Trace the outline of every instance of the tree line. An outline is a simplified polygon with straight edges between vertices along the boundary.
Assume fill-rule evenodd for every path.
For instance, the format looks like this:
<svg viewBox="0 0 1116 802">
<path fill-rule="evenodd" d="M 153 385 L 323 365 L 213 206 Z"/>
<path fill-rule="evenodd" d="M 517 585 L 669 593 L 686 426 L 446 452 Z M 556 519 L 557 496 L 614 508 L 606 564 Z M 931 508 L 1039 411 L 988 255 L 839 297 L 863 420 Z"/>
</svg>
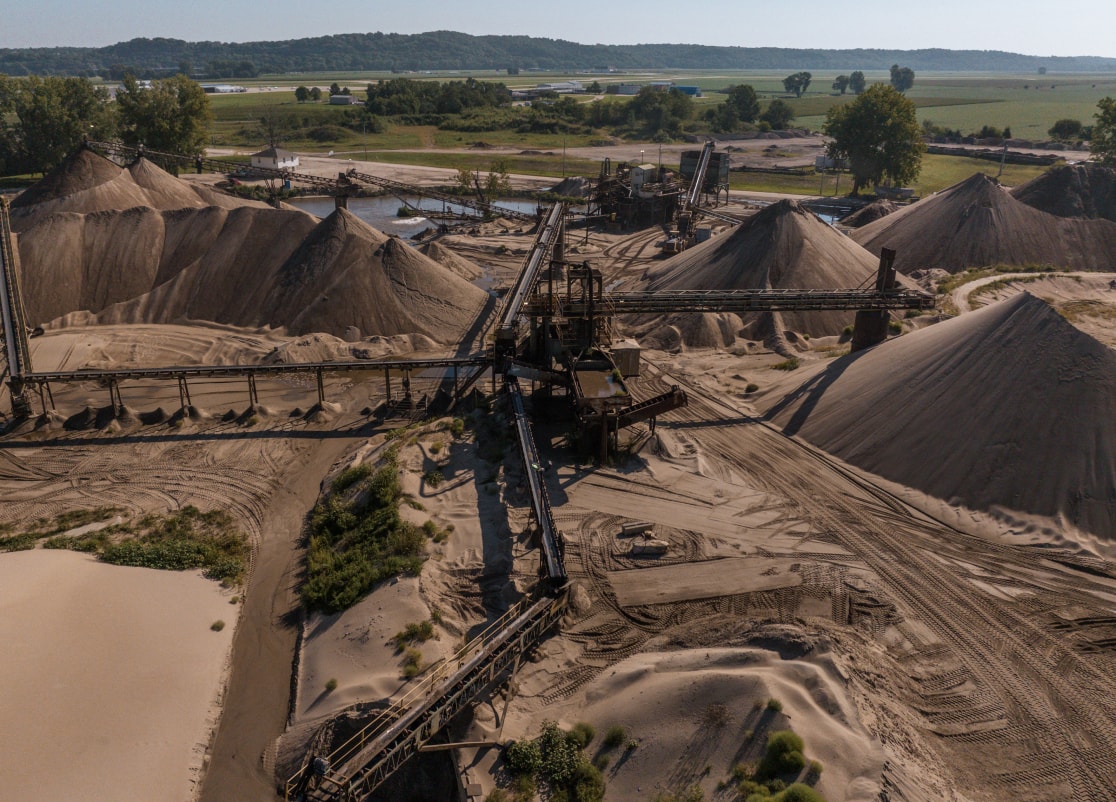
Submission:
<svg viewBox="0 0 1116 802">
<path fill-rule="evenodd" d="M 130 145 L 143 144 L 151 149 L 184 154 L 202 153 L 207 141 L 211 116 L 208 97 L 197 83 L 181 75 L 152 82 L 149 87 L 128 74 L 112 100 L 107 89 L 84 78 L 45 77 L 11 78 L 0 75 L 0 174 L 44 173 L 57 165 L 87 138 L 94 140 L 118 139 Z"/>
<path fill-rule="evenodd" d="M 1033 73 L 1040 69 L 1068 72 L 1110 72 L 1116 69 L 1116 59 L 1092 57 L 1039 57 L 996 51 L 928 49 L 909 51 L 723 47 L 681 44 L 587 45 L 561 40 L 522 36 L 474 36 L 445 30 L 411 35 L 380 33 L 347 34 L 280 41 L 234 42 L 191 42 L 167 38 L 139 38 L 100 48 L 81 47 L 0 49 L 0 73 L 19 75 L 109 76 L 114 66 L 141 77 L 164 77 L 186 62 L 198 69 L 184 74 L 221 78 L 245 77 L 261 73 L 379 70 L 543 69 L 547 70 L 656 69 L 667 63 L 679 69 L 781 69 L 793 64 L 831 71 L 853 62 L 873 71 L 903 62 L 915 70 L 965 70 Z"/>
</svg>

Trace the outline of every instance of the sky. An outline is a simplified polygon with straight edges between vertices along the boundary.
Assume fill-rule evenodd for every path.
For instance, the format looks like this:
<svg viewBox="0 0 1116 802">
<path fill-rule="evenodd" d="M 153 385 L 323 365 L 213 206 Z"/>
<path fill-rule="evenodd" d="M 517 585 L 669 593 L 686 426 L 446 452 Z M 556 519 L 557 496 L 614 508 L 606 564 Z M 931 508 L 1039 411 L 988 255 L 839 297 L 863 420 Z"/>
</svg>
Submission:
<svg viewBox="0 0 1116 802">
<path fill-rule="evenodd" d="M 546 37 L 591 44 L 681 43 L 762 47 L 919 49 L 926 48 L 1001 50 L 1037 56 L 1116 56 L 1116 3 L 1112 0 L 1079 0 L 1063 4 L 1039 0 L 932 0 L 928 2 L 888 0 L 793 0 L 699 0 L 695 3 L 676 0 L 611 0 L 567 0 L 563 3 L 513 2 L 490 3 L 465 0 L 331 0 L 327 3 L 309 3 L 304 0 L 115 0 L 110 4 L 57 0 L 0 0 L 0 47 L 102 46 L 140 37 L 236 42 L 291 39 L 342 33 L 418 33 L 437 29 L 477 34 L 515 34 Z"/>
</svg>

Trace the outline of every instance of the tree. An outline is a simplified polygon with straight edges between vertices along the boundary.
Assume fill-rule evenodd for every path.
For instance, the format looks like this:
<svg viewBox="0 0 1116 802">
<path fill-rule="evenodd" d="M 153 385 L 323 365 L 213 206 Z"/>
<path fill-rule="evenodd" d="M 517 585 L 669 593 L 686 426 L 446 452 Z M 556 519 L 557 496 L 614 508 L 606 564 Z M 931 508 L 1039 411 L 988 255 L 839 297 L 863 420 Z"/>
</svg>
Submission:
<svg viewBox="0 0 1116 802">
<path fill-rule="evenodd" d="M 840 75 L 833 81 L 832 88 L 837 91 L 842 95 L 844 95 L 850 83 L 850 77 L 846 75 Z"/>
<path fill-rule="evenodd" d="M 596 79 L 586 87 L 586 93 L 591 94 L 601 94 L 602 92 L 601 84 Z"/>
<path fill-rule="evenodd" d="M 306 102 L 310 96 L 310 90 L 305 86 L 300 86 L 296 88 L 295 93 L 296 101 L 300 103 Z"/>
<path fill-rule="evenodd" d="M 1057 140 L 1076 140 L 1080 138 L 1083 130 L 1083 125 L 1081 121 L 1074 119 L 1064 118 L 1056 121 L 1052 127 L 1048 130 L 1048 135 Z"/>
<path fill-rule="evenodd" d="M 725 104 L 730 106 L 739 120 L 750 123 L 755 121 L 760 111 L 760 107 L 757 95 L 753 87 L 746 84 L 729 86 Z"/>
<path fill-rule="evenodd" d="M 129 144 L 143 144 L 150 149 L 182 154 L 195 154 L 203 151 L 208 137 L 208 126 L 212 117 L 208 97 L 197 83 L 182 75 L 166 79 L 153 81 L 150 88 L 141 88 L 133 76 L 127 76 L 116 97 L 122 139 Z"/>
<path fill-rule="evenodd" d="M 1107 166 L 1116 166 L 1116 99 L 1109 97 L 1104 97 L 1098 103 L 1098 112 L 1094 115 L 1095 123 L 1092 128 L 1091 145 L 1091 150 L 1101 163 Z"/>
<path fill-rule="evenodd" d="M 10 79 L 0 76 L 0 172 L 10 174 L 20 172 L 45 172 L 57 165 L 88 136 L 98 140 L 113 137 L 116 126 L 115 116 L 106 89 L 95 86 L 86 78 L 36 77 Z"/>
<path fill-rule="evenodd" d="M 761 116 L 761 120 L 769 124 L 772 129 L 779 130 L 787 129 L 795 117 L 792 107 L 783 100 L 776 98 L 771 101 L 767 108 Z"/>
<path fill-rule="evenodd" d="M 783 84 L 786 91 L 795 93 L 796 97 L 801 97 L 808 87 L 812 79 L 812 74 L 805 71 L 801 71 L 788 76 L 783 80 Z"/>
<path fill-rule="evenodd" d="M 322 96 L 322 90 L 316 86 L 309 89 L 309 96 L 311 101 L 316 102 L 320 101 Z"/>
<path fill-rule="evenodd" d="M 854 178 L 853 195 L 857 194 L 862 187 L 888 179 L 899 185 L 911 182 L 919 175 L 924 147 L 917 118 L 915 104 L 890 85 L 874 84 L 851 103 L 832 107 L 828 112 L 822 132 L 834 139 L 827 147 L 827 155 L 837 159 L 847 159 Z"/>
<path fill-rule="evenodd" d="M 329 90 L 330 96 L 333 96 L 341 94 L 341 87 L 337 82 L 333 82 L 330 86 Z"/>
<path fill-rule="evenodd" d="M 693 102 L 691 97 L 673 88 L 668 91 L 662 91 L 653 87 L 643 87 L 628 105 L 636 120 L 642 122 L 648 132 L 653 135 L 663 132 L 671 136 L 681 134 L 681 123 L 693 118 Z"/>
<path fill-rule="evenodd" d="M 856 95 L 863 93 L 866 87 L 866 80 L 863 71 L 853 71 L 849 77 L 849 89 Z"/>
<path fill-rule="evenodd" d="M 893 64 L 890 69 L 890 80 L 891 84 L 898 92 L 902 93 L 913 86 L 915 76 L 914 71 L 907 67 L 900 68 L 897 64 Z"/>
</svg>

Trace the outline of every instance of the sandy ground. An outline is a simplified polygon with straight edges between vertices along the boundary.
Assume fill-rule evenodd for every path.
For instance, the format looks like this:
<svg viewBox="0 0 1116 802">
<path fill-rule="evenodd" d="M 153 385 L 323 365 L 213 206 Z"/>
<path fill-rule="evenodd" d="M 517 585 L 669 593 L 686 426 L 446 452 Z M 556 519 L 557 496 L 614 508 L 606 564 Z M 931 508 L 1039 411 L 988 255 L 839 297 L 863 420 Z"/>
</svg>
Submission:
<svg viewBox="0 0 1116 802">
<path fill-rule="evenodd" d="M 826 764 L 818 788 L 832 802 L 884 798 L 909 802 L 1075 798 L 1110 801 L 1116 772 L 1116 661 L 1112 651 L 1116 577 L 1109 551 L 1048 519 L 969 510 L 867 474 L 761 421 L 766 401 L 820 370 L 845 346 L 835 336 L 797 342 L 804 367 L 792 376 L 770 368 L 784 356 L 742 339 L 725 349 L 646 352 L 643 376 L 631 385 L 637 397 L 649 397 L 676 383 L 685 388 L 691 404 L 631 433 L 631 457 L 612 468 L 581 468 L 563 446 L 567 423 L 536 420 L 545 476 L 567 546 L 567 569 L 583 601 L 521 665 L 508 689 L 478 703 L 452 736 L 498 742 L 536 734 L 543 720 L 625 726 L 634 746 L 609 753 L 609 799 L 639 799 L 697 784 L 713 799 L 735 763 L 756 760 L 771 730 L 792 727 L 806 739 L 806 756 Z M 411 433 L 400 456 L 409 521 L 454 527 L 445 543 L 432 543 L 421 577 L 386 583 L 343 615 L 298 618 L 295 599 L 300 521 L 332 475 L 358 460 L 374 459 L 384 434 L 355 412 L 381 396 L 379 385 L 341 379 L 326 390 L 338 407 L 331 420 L 312 422 L 288 414 L 311 394 L 310 387 L 260 382 L 266 414 L 247 439 L 236 422 L 190 421 L 180 433 L 131 423 L 109 431 L 45 432 L 0 441 L 0 521 L 88 506 L 92 497 L 140 512 L 195 503 L 229 508 L 257 543 L 257 558 L 235 640 L 225 706 L 201 795 L 206 800 L 269 798 L 275 783 L 276 739 L 286 724 L 296 635 L 302 631 L 292 716 L 303 735 L 337 712 L 403 694 L 408 688 L 391 637 L 406 625 L 437 614 L 436 638 L 420 647 L 429 669 L 536 583 L 538 553 L 529 535 L 529 502 L 515 449 L 492 450 L 503 420 L 477 415 L 465 437 L 455 441 L 434 422 Z M 89 359 L 128 363 L 252 359 L 275 347 L 277 336 L 267 331 L 120 326 L 109 330 L 60 330 L 35 339 L 36 358 L 76 368 Z M 569 251 L 592 260 L 612 286 L 630 286 L 657 256 L 661 229 L 633 233 L 573 235 Z M 483 265 L 498 285 L 506 282 L 530 245 L 530 233 L 493 227 L 444 237 L 441 243 Z M 460 752 L 461 781 L 487 791 L 504 779 L 496 748 Z M 669 551 L 658 559 L 632 554 L 619 526 L 631 520 L 648 520 Z M 1071 276 L 1018 286 L 1056 294 L 1062 307 L 1109 290 Z M 245 387 L 234 384 L 197 389 L 207 410 L 245 409 Z M 178 403 L 175 387 L 124 388 L 125 400 L 140 411 Z M 106 404 L 104 388 L 75 387 L 56 398 L 61 409 Z M 968 293 L 955 299 L 961 309 L 992 298 Z M 446 477 L 437 489 L 421 479 L 433 467 Z M 1103 329 L 1107 315 L 1092 308 L 1094 325 Z M 778 715 L 765 706 L 771 697 L 784 704 Z"/>
<path fill-rule="evenodd" d="M 4 723 L 0 737 L 0 767 L 6 799 L 103 800 L 137 799 L 179 802 L 195 795 L 212 729 L 217 719 L 238 607 L 229 603 L 232 594 L 196 572 L 176 573 L 108 565 L 74 552 L 37 550 L 0 555 L 0 634 L 7 655 L 0 665 L 0 681 L 4 688 Z M 217 619 L 231 623 L 218 633 L 210 629 Z"/>
</svg>

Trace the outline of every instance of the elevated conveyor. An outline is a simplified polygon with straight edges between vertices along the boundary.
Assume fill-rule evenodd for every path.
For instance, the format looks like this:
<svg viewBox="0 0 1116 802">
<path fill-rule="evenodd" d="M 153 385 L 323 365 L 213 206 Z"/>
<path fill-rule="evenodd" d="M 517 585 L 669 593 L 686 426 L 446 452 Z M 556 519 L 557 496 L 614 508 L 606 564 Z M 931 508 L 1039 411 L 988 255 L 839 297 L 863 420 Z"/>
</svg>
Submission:
<svg viewBox="0 0 1116 802">
<path fill-rule="evenodd" d="M 497 355 L 513 352 L 519 338 L 519 318 L 540 277 L 542 270 L 563 233 L 564 219 L 568 208 L 566 203 L 557 203 L 549 210 L 511 290 L 505 297 L 496 332 L 496 345 Z"/>
</svg>

